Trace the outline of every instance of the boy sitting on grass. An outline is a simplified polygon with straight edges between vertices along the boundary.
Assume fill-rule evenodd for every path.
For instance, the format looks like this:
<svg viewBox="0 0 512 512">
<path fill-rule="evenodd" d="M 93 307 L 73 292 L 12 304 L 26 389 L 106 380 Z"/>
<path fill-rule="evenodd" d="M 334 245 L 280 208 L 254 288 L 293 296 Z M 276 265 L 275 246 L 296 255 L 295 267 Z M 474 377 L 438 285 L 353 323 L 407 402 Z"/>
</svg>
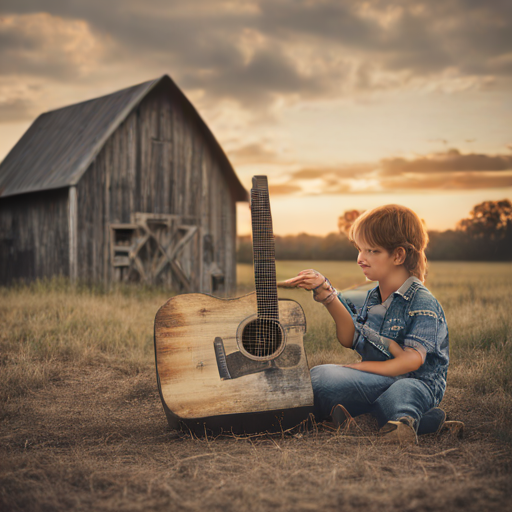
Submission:
<svg viewBox="0 0 512 512">
<path fill-rule="evenodd" d="M 389 440 L 405 444 L 417 442 L 417 434 L 437 432 L 444 426 L 462 432 L 462 422 L 445 422 L 446 416 L 443 410 L 437 407 L 443 398 L 449 361 L 449 336 L 444 312 L 440 304 L 424 285 L 427 263 L 425 249 L 428 242 L 428 235 L 422 222 L 412 210 L 398 205 L 387 205 L 366 212 L 356 219 L 349 232 L 349 239 L 359 251 L 357 262 L 368 280 L 378 281 L 378 286 L 370 291 L 360 311 L 330 284 L 328 279 L 315 270 L 303 270 L 296 277 L 286 281 L 287 285 L 312 290 L 314 299 L 325 306 L 335 321 L 338 340 L 345 347 L 356 350 L 362 358 L 361 362 L 348 365 L 324 364 L 310 369 L 314 395 L 316 420 L 322 421 L 331 417 L 335 425 L 343 427 L 349 424 L 354 416 L 369 413 L 376 417 L 382 434 Z"/>
</svg>

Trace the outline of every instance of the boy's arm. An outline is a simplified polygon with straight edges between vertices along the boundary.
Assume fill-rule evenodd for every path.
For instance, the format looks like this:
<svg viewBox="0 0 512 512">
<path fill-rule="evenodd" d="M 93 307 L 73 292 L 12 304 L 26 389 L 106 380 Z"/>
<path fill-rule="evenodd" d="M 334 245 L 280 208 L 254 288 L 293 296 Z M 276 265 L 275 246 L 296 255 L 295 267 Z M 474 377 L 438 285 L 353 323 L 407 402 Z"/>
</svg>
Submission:
<svg viewBox="0 0 512 512">
<path fill-rule="evenodd" d="M 390 376 L 392 377 L 402 375 L 417 370 L 423 363 L 422 355 L 416 350 L 409 347 L 401 348 L 396 342 L 391 340 L 389 346 L 389 350 L 395 358 L 384 361 L 364 361 L 343 366 L 359 370 L 384 376 Z"/>
<path fill-rule="evenodd" d="M 342 303 L 336 296 L 332 301 L 325 306 L 335 321 L 337 337 L 339 341 L 344 347 L 352 349 L 355 329 L 353 319 L 351 315 Z M 280 286 L 293 287 L 297 287 L 315 291 L 317 300 L 321 301 L 330 295 L 332 292 L 330 285 L 324 276 L 313 269 L 300 271 L 297 277 L 289 279 L 281 283 Z"/>
<path fill-rule="evenodd" d="M 350 314 L 340 300 L 336 299 L 325 306 L 335 321 L 337 338 L 341 345 L 347 348 L 353 348 L 353 339 L 355 331 L 354 322 Z"/>
</svg>

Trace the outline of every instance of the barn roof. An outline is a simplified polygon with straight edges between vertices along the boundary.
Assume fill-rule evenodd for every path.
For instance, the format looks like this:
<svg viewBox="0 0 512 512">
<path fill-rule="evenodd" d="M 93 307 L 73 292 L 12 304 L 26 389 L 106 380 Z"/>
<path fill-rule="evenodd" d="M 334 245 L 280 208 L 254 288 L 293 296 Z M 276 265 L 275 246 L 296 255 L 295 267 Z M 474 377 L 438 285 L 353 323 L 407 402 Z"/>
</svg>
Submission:
<svg viewBox="0 0 512 512">
<path fill-rule="evenodd" d="M 247 192 L 241 184 L 227 157 L 211 132 L 187 98 L 168 76 L 163 77 L 136 85 L 111 94 L 44 113 L 37 118 L 0 165 L 0 196 L 4 197 L 76 185 L 93 160 L 101 150 L 109 137 L 127 117 L 130 113 L 157 85 L 162 83 L 199 121 L 198 125 L 219 159 L 234 198 L 238 201 L 247 201 Z"/>
</svg>

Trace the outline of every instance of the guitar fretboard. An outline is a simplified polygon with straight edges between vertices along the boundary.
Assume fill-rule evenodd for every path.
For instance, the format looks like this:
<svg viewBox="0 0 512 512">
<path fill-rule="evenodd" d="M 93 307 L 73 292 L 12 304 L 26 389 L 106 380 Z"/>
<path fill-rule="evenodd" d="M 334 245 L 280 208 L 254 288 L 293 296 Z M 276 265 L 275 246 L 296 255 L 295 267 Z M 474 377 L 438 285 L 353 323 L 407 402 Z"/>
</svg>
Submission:
<svg viewBox="0 0 512 512">
<path fill-rule="evenodd" d="M 275 250 L 267 180 L 267 176 L 254 176 L 251 192 L 251 209 L 255 281 L 257 300 L 258 318 L 279 321 L 275 263 Z"/>
</svg>

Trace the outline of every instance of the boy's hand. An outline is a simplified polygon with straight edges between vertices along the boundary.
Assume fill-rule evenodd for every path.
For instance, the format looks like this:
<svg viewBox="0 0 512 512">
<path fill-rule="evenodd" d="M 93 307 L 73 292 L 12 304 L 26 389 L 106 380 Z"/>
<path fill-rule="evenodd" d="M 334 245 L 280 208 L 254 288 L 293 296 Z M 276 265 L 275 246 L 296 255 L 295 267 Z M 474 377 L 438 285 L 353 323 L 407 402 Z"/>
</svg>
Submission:
<svg viewBox="0 0 512 512">
<path fill-rule="evenodd" d="M 278 283 L 278 287 L 287 287 L 291 288 L 295 287 L 302 288 L 307 290 L 311 290 L 320 286 L 326 281 L 324 276 L 316 270 L 312 269 L 302 270 L 296 277 Z"/>
</svg>

